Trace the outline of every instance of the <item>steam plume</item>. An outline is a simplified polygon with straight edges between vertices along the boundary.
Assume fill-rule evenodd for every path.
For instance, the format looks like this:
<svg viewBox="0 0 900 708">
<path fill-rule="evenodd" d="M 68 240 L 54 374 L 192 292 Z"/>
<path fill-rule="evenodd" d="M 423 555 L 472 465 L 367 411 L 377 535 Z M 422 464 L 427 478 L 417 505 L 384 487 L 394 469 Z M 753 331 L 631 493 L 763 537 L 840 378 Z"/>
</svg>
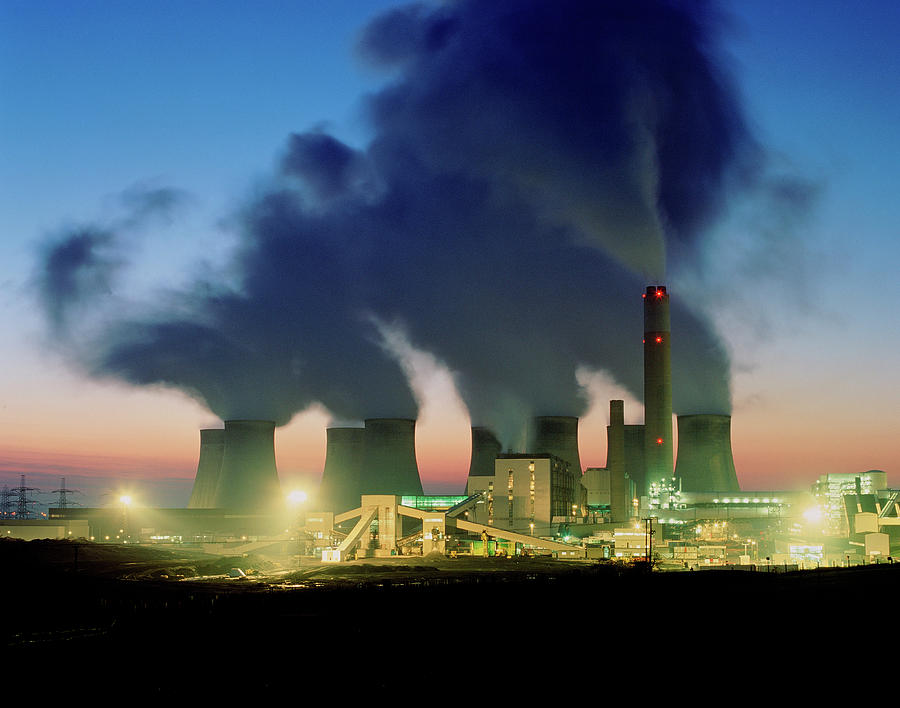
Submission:
<svg viewBox="0 0 900 708">
<path fill-rule="evenodd" d="M 164 383 L 189 391 L 222 417 L 272 417 L 281 423 L 316 400 L 342 419 L 415 416 L 416 403 L 401 369 L 380 344 L 373 322 L 399 322 L 415 346 L 435 354 L 453 370 L 475 425 L 491 426 L 509 445 L 532 414 L 581 414 L 587 402 L 574 374 L 580 364 L 604 369 L 638 395 L 640 391 L 640 296 L 644 285 L 694 260 L 731 187 L 745 182 L 757 151 L 717 53 L 721 18 L 704 2 L 556 0 L 462 0 L 402 7 L 375 19 L 361 35 L 360 56 L 390 72 L 390 84 L 366 101 L 375 137 L 363 151 L 318 130 L 290 136 L 273 188 L 251 200 L 240 213 L 241 245 L 234 264 L 241 280 L 235 289 L 207 283 L 179 295 L 171 307 L 151 308 L 141 317 L 111 321 L 84 363 L 94 375 L 113 375 L 139 384 Z M 679 412 L 725 412 L 729 409 L 728 360 L 709 324 L 676 295 L 673 300 L 675 407 Z M 47 287 L 44 300 L 52 324 L 59 294 Z"/>
</svg>

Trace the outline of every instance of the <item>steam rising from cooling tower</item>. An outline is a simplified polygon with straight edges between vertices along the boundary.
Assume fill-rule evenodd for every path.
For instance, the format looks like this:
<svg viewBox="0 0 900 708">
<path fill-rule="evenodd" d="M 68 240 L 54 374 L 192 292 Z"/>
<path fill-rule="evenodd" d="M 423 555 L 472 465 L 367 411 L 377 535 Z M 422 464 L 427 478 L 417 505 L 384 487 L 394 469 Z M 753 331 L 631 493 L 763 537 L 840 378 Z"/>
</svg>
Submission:
<svg viewBox="0 0 900 708">
<path fill-rule="evenodd" d="M 221 429 L 202 429 L 200 433 L 200 450 L 197 471 L 191 496 L 187 508 L 214 508 L 225 444 L 225 431 Z"/>
<path fill-rule="evenodd" d="M 699 414 L 697 415 L 679 415 L 677 419 L 679 440 L 678 445 L 678 453 L 675 475 L 682 479 L 682 488 L 686 491 L 714 491 L 731 492 L 740 491 L 735 468 L 731 444 L 731 416 L 723 415 Z"/>
<path fill-rule="evenodd" d="M 284 506 L 276 466 L 274 447 L 274 421 L 256 420 L 226 420 L 221 467 L 213 507 L 257 514 L 280 510 Z"/>
<path fill-rule="evenodd" d="M 374 138 L 359 150 L 322 131 L 302 132 L 289 137 L 278 174 L 235 215 L 241 243 L 226 271 L 141 308 L 101 307 L 111 290 L 127 290 L 127 241 L 104 225 L 79 241 L 71 231 L 47 246 L 37 281 L 53 332 L 89 373 L 139 384 L 166 384 L 190 393 L 224 419 L 265 417 L 281 424 L 317 400 L 342 420 L 361 420 L 385 410 L 413 419 L 418 409 L 402 370 L 381 344 L 372 320 L 402 323 L 413 345 L 434 354 L 454 372 L 474 425 L 492 428 L 505 445 L 513 443 L 530 415 L 549 410 L 580 414 L 588 402 L 574 375 L 578 365 L 602 368 L 639 398 L 642 379 L 639 357 L 614 334 L 633 331 L 635 308 L 631 296 L 646 280 L 697 262 L 705 227 L 714 221 L 731 188 L 752 183 L 752 163 L 762 155 L 749 134 L 739 102 L 718 59 L 721 20 L 708 3 L 643 0 L 600 2 L 593 0 L 462 0 L 400 7 L 374 20 L 361 35 L 360 55 L 389 74 L 388 83 L 365 102 Z M 673 323 L 681 337 L 674 364 L 693 385 L 672 391 L 678 412 L 729 411 L 728 360 L 710 324 L 698 309 L 682 303 L 672 308 Z M 102 321 L 94 329 L 66 326 L 92 306 Z"/>
</svg>

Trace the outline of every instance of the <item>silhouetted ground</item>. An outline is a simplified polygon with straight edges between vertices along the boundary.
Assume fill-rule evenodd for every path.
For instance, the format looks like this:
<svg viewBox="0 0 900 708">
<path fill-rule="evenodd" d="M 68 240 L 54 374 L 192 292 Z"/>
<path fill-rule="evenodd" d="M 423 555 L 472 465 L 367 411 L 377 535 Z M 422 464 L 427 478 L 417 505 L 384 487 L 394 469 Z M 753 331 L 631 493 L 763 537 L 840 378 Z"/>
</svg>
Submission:
<svg viewBox="0 0 900 708">
<path fill-rule="evenodd" d="M 586 687 L 637 676 L 662 677 L 673 671 L 737 681 L 744 672 L 802 671 L 828 677 L 835 663 L 858 667 L 863 660 L 870 676 L 879 662 L 896 667 L 896 651 L 872 639 L 896 636 L 896 600 L 900 583 L 900 564 L 774 574 L 727 570 L 662 574 L 613 564 L 532 559 L 403 557 L 326 566 L 309 560 L 296 570 L 266 559 L 213 558 L 143 547 L 79 544 L 76 567 L 75 544 L 68 542 L 25 542 L 2 539 L 0 546 L 4 607 L 5 677 L 33 684 L 89 692 L 128 687 L 144 696 L 253 697 L 328 685 L 333 701 L 346 694 L 400 687 L 426 693 L 446 684 L 521 688 L 535 682 Z M 220 577 L 235 566 L 261 571 L 242 580 Z"/>
</svg>

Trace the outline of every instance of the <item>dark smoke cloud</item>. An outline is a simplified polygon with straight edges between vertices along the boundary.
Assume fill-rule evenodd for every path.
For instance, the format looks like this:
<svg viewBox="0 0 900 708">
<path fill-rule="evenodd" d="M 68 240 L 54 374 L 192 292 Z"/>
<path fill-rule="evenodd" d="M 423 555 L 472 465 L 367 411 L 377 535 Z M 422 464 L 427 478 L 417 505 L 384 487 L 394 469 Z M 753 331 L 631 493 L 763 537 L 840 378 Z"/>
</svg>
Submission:
<svg viewBox="0 0 900 708">
<path fill-rule="evenodd" d="M 110 293 L 113 280 L 122 262 L 114 253 L 114 234 L 91 226 L 72 228 L 61 237 L 44 245 L 41 254 L 42 268 L 38 271 L 35 284 L 42 307 L 53 329 L 60 333 L 67 330 L 71 312 L 99 295 Z"/>
<path fill-rule="evenodd" d="M 156 186 L 142 183 L 133 186 L 123 191 L 118 197 L 119 204 L 125 208 L 128 213 L 120 227 L 141 227 L 155 219 L 164 223 L 171 223 L 179 213 L 191 200 L 190 196 L 182 190 L 164 186 Z"/>
<path fill-rule="evenodd" d="M 189 391 L 222 417 L 272 417 L 281 423 L 316 400 L 341 419 L 415 415 L 417 404 L 374 323 L 397 323 L 419 347 L 443 359 L 454 373 L 475 424 L 492 426 L 507 444 L 514 444 L 529 414 L 582 414 L 587 402 L 574 374 L 580 364 L 604 369 L 638 396 L 641 390 L 641 297 L 645 282 L 691 261 L 702 248 L 703 230 L 715 219 L 731 189 L 747 181 L 748 165 L 759 157 L 716 53 L 721 20 L 704 2 L 552 0 L 472 0 L 404 7 L 374 20 L 361 35 L 360 54 L 390 72 L 391 83 L 366 102 L 375 137 L 365 150 L 356 150 L 320 130 L 291 136 L 272 188 L 250 201 L 238 216 L 242 240 L 234 265 L 240 282 L 233 290 L 207 282 L 138 318 L 111 322 L 84 363 L 96 375 L 113 375 L 139 384 L 164 383 Z M 729 410 L 728 360 L 708 322 L 674 294 L 675 410 L 717 412 Z M 51 319 L 55 300 L 46 300 Z"/>
<path fill-rule="evenodd" d="M 573 228 L 581 238 L 609 253 L 628 267 L 657 281 L 665 275 L 665 240 L 693 243 L 718 212 L 731 174 L 748 167 L 755 152 L 734 94 L 720 68 L 715 46 L 722 19 L 706 3 L 639 0 L 599 2 L 581 0 L 482 2 L 474 0 L 429 7 L 421 4 L 402 8 L 373 22 L 362 36 L 362 54 L 398 72 L 396 83 L 372 98 L 370 108 L 380 143 L 388 143 L 391 151 L 413 152 L 429 170 L 455 171 L 515 190 L 550 222 Z"/>
<path fill-rule="evenodd" d="M 185 192 L 167 187 L 153 187 L 139 183 L 124 190 L 114 198 L 117 214 L 106 224 L 89 224 L 66 228 L 39 246 L 39 266 L 34 278 L 34 286 L 49 322 L 56 335 L 69 334 L 69 324 L 88 307 L 96 304 L 98 297 L 110 295 L 134 248 L 129 238 L 134 231 L 158 220 L 169 221 L 190 199 Z"/>
<path fill-rule="evenodd" d="M 303 208 L 300 193 L 272 191 L 247 208 L 241 218 L 248 237 L 239 257 L 243 277 L 238 292 L 214 283 L 201 283 L 189 293 L 182 293 L 169 309 L 153 310 L 138 320 L 112 323 L 85 363 L 96 376 L 113 375 L 138 384 L 167 384 L 189 392 L 223 419 L 246 418 L 274 419 L 279 425 L 287 423 L 294 413 L 320 401 L 334 413 L 352 419 L 380 416 L 415 417 L 417 407 L 401 368 L 383 351 L 377 329 L 370 322 L 355 290 L 349 242 L 339 240 L 340 230 L 329 234 L 328 221 Z"/>
</svg>

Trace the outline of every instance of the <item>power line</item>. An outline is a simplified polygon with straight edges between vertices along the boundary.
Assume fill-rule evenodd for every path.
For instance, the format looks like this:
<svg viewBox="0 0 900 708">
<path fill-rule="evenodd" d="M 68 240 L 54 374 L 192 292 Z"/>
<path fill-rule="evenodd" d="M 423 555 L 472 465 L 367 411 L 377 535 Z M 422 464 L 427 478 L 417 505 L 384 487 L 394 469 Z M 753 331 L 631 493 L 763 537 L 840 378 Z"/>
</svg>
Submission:
<svg viewBox="0 0 900 708">
<path fill-rule="evenodd" d="M 16 503 L 16 510 L 10 514 L 19 519 L 27 519 L 32 512 L 29 506 L 34 506 L 37 502 L 33 499 L 29 497 L 29 492 L 41 492 L 38 488 L 27 487 L 25 483 L 25 474 L 20 475 L 20 485 L 9 490 L 11 495 L 17 496 Z"/>
<path fill-rule="evenodd" d="M 65 509 L 72 505 L 80 505 L 80 503 L 68 499 L 68 495 L 73 494 L 81 494 L 80 490 L 66 489 L 65 477 L 61 477 L 60 488 L 51 492 L 52 494 L 59 494 L 56 507 L 60 509 Z"/>
</svg>

